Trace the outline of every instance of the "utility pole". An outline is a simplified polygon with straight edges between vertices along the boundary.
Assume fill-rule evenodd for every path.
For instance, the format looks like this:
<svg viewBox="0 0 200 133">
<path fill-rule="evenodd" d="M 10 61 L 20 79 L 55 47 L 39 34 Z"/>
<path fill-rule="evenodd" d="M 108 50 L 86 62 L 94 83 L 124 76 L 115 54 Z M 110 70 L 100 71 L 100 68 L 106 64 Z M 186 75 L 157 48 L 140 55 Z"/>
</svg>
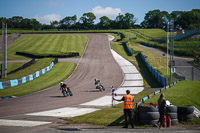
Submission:
<svg viewBox="0 0 200 133">
<path fill-rule="evenodd" d="M 170 85 L 172 82 L 172 74 L 174 70 L 174 62 L 173 58 L 174 54 L 174 21 L 171 21 L 169 26 L 170 32 Z"/>
<path fill-rule="evenodd" d="M 1 78 L 6 78 L 7 76 L 7 24 L 3 22 L 2 25 L 2 57 L 1 72 Z"/>
<path fill-rule="evenodd" d="M 168 35 L 169 29 L 169 21 L 167 24 L 167 76 L 168 74 L 168 51 L 169 39 Z"/>
</svg>

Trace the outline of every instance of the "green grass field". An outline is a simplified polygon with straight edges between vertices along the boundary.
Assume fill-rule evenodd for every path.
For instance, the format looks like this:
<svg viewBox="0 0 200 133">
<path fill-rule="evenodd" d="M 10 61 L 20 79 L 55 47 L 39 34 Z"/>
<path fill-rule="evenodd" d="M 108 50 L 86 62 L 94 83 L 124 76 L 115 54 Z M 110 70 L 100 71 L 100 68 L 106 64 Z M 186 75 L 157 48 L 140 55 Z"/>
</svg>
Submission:
<svg viewBox="0 0 200 133">
<path fill-rule="evenodd" d="M 68 78 L 74 70 L 76 65 L 73 63 L 58 63 L 54 65 L 54 66 L 51 70 L 37 78 L 32 81 L 25 83 L 21 85 L 15 87 L 11 87 L 1 90 L 0 91 L 0 97 L 13 96 L 19 96 L 23 95 L 28 94 L 39 91 L 43 89 L 47 88 L 51 86 L 53 86 L 64 80 Z"/>
<path fill-rule="evenodd" d="M 167 100 L 169 100 L 173 105 L 180 106 L 191 105 L 196 107 L 200 110 L 200 102 L 199 104 L 200 99 L 199 95 L 200 91 L 199 86 L 200 86 L 200 82 L 190 81 L 182 81 L 180 82 L 174 86 L 163 92 L 165 95 Z M 106 108 L 89 114 L 84 115 L 66 119 L 66 123 L 83 123 L 99 125 L 110 126 L 122 126 L 124 125 L 123 108 L 123 103 L 110 108 Z M 147 95 L 152 93 L 152 91 L 145 91 L 138 94 L 134 97 L 135 103 L 137 102 Z M 153 103 L 157 104 L 157 102 L 159 95 L 156 95 L 156 96 L 145 102 L 146 103 Z M 188 124 L 200 124 L 200 119 L 196 118 L 193 122 Z M 137 123 L 136 122 L 136 126 L 142 126 Z M 193 84 L 192 86 L 190 85 Z"/>
<path fill-rule="evenodd" d="M 154 81 L 148 81 L 148 80 L 153 78 L 147 74 L 148 72 L 144 70 L 146 68 L 143 68 L 144 64 L 142 64 L 137 56 L 137 55 L 140 50 L 146 56 L 149 63 L 157 69 L 164 75 L 166 75 L 166 60 L 165 58 L 146 49 L 144 49 L 138 46 L 137 42 L 138 40 L 134 41 L 129 42 L 129 48 L 133 48 L 134 54 L 136 55 L 132 56 L 127 56 L 126 52 L 124 50 L 122 45 L 121 44 L 117 44 L 111 43 L 111 47 L 119 54 L 134 64 L 141 73 L 144 79 L 145 83 L 145 87 L 151 86 L 151 82 L 156 82 Z M 188 81 L 182 81 L 180 82 L 169 89 L 164 91 L 164 95 L 165 94 L 167 99 L 173 104 L 177 106 L 191 105 L 195 106 L 199 109 L 200 109 L 199 98 L 200 89 L 199 91 L 200 82 Z M 108 108 L 88 114 L 81 116 L 76 117 L 67 119 L 66 120 L 67 123 L 84 123 L 101 125 L 108 126 L 123 126 L 124 124 L 123 111 L 123 104 L 119 104 L 111 108 Z M 135 102 L 137 102 L 147 95 L 152 93 L 152 91 L 145 91 L 140 93 L 135 96 Z M 159 95 L 158 95 L 147 101 L 145 102 L 152 102 L 156 104 L 157 104 L 157 100 Z M 195 119 L 193 123 L 198 124 L 200 123 L 200 119 Z"/>
<path fill-rule="evenodd" d="M 9 80 L 23 78 L 21 77 L 27 76 L 36 72 L 37 71 L 41 70 L 46 67 L 49 66 L 54 59 L 52 58 L 43 58 L 45 59 L 40 59 L 35 62 L 35 63 L 30 66 L 26 68 L 16 72 L 12 74 L 8 74 L 7 76 L 8 77 L 4 79 L 0 79 L 0 81 L 5 81 Z M 9 71 L 14 70 L 18 68 L 24 64 L 25 63 L 8 63 L 8 72 L 11 72 Z"/>
<path fill-rule="evenodd" d="M 19 86 L 18 87 L 8 88 L 0 91 L 0 97 L 7 96 L 28 94 L 37 91 L 41 90 L 50 86 L 58 84 L 61 81 L 67 78 L 73 71 L 75 67 L 75 64 L 69 63 L 57 63 L 53 68 L 53 69 L 35 80 Z M 166 59 L 152 52 L 142 48 L 138 46 L 137 42 L 144 41 L 143 38 L 138 38 L 137 40 L 129 42 L 128 46 L 134 50 L 134 56 L 128 56 L 124 50 L 123 45 L 119 44 L 112 43 L 111 46 L 115 51 L 135 65 L 142 75 L 144 77 L 145 87 L 157 87 L 159 86 L 152 77 L 146 70 L 139 57 L 138 58 L 138 53 L 141 52 L 147 57 L 148 62 L 158 70 L 164 75 L 166 70 Z M 123 111 L 123 104 L 119 104 L 111 108 L 108 108 L 85 115 L 72 118 L 69 118 L 65 121 L 68 123 L 85 123 L 102 125 L 109 126 L 121 126 L 124 124 Z M 198 94 L 199 94 L 199 90 L 200 82 L 186 81 L 182 81 L 177 84 L 168 90 L 164 91 L 167 99 L 173 104 L 178 106 L 189 105 L 193 105 L 200 109 L 199 101 L 200 101 Z M 34 40 L 32 44 L 29 44 L 29 47 L 23 48 L 24 51 L 40 53 L 46 50 L 41 44 L 45 45 L 49 42 L 55 42 L 52 44 L 47 46 L 49 49 L 46 51 L 54 53 L 67 51 L 68 52 L 67 48 L 62 49 L 63 45 L 59 46 L 60 44 L 65 44 L 64 38 L 68 35 L 57 35 L 59 39 L 52 38 L 52 35 L 38 35 L 43 37 L 42 38 L 38 37 L 38 40 Z M 154 37 L 159 38 L 165 35 L 159 31 L 157 32 L 152 29 L 146 29 L 144 30 L 142 29 L 137 32 L 144 32 L 145 36 Z M 147 95 L 152 93 L 152 91 L 144 91 L 135 96 L 135 102 L 137 102 Z M 123 41 L 129 41 L 128 37 L 130 33 L 131 34 L 136 34 L 129 31 L 121 30 L 117 30 L 117 31 L 125 33 L 125 37 Z M 24 57 L 14 55 L 14 52 L 10 52 L 12 53 L 10 56 L 11 59 L 24 58 Z M 157 96 L 145 102 L 152 102 L 157 103 Z M 43 50 L 37 49 L 31 46 L 36 43 L 36 47 L 40 45 Z M 29 41 L 25 39 L 24 41 L 24 45 L 32 41 L 31 40 L 33 39 L 27 38 Z M 55 45 L 54 46 L 56 50 L 58 45 L 58 51 L 54 51 L 54 49 L 50 49 L 51 45 Z M 200 123 L 199 119 L 195 120 L 196 123 Z M 49 84 L 41 84 L 46 81 Z M 16 47 L 16 51 L 20 49 Z M 10 92 L 14 90 L 14 94 Z M 20 43 L 15 45 L 20 45 Z M 51 38 L 51 40 L 47 39 Z"/>
<path fill-rule="evenodd" d="M 69 123 L 85 123 L 98 125 L 111 126 L 122 126 L 124 125 L 123 108 L 123 104 L 119 104 L 110 108 L 106 108 L 95 112 L 84 115 L 71 118 L 66 119 L 66 122 Z M 144 91 L 146 92 L 142 92 L 138 95 L 134 97 L 134 101 L 137 102 L 147 95 L 153 92 L 149 91 Z"/>
<path fill-rule="evenodd" d="M 167 36 L 167 34 L 164 30 L 160 29 L 133 29 L 129 31 L 133 32 L 137 32 L 149 38 L 162 38 Z"/>
<path fill-rule="evenodd" d="M 7 63 L 7 73 L 8 73 L 20 67 L 26 63 L 24 62 L 17 62 L 15 63 Z M 1 68 L 0 66 L 0 70 L 1 72 Z M 1 65 L 1 64 L 0 63 L 0 65 Z"/>
<path fill-rule="evenodd" d="M 8 59 L 21 59 L 28 58 L 14 54 L 18 51 L 21 51 L 39 54 L 42 53 L 56 54 L 60 53 L 73 52 L 79 52 L 80 56 L 82 55 L 85 49 L 88 40 L 88 36 L 84 35 L 68 34 L 56 34 L 48 35 L 50 34 L 45 35 L 41 34 L 43 35 L 38 35 L 26 36 L 22 37 L 19 39 L 14 43 L 8 47 Z M 32 81 L 18 86 L 16 87 L 11 87 L 1 90 L 0 91 L 0 97 L 18 95 L 23 95 L 38 91 L 49 87 L 53 85 L 57 84 L 61 81 L 65 80 L 70 76 L 74 69 L 76 65 L 72 63 L 59 63 L 54 66 L 52 70 Z M 15 73 L 8 75 L 6 79 L 1 79 L 1 82 L 2 81 L 21 78 L 30 74 L 32 74 L 39 70 L 40 70 L 50 65 L 51 61 L 53 61 L 53 58 L 45 58 L 37 61 L 37 62 L 30 66 L 25 69 L 19 71 Z M 9 72 L 19 67 L 25 63 L 9 63 L 8 66 L 8 72 Z M 48 82 L 48 84 L 41 84 L 44 82 Z"/>
<path fill-rule="evenodd" d="M 60 34 L 56 34 L 54 35 L 42 35 L 24 36 L 22 37 L 12 44 L 13 45 L 8 46 L 8 59 L 23 59 L 28 58 L 22 56 L 16 55 L 16 52 L 24 52 L 38 54 L 38 55 L 43 54 L 53 54 L 51 55 L 58 54 L 64 54 L 68 52 L 79 52 L 80 56 L 83 54 L 88 38 L 88 36 L 84 35 Z M 1 54 L 0 52 L 0 56 L 1 58 Z"/>
</svg>

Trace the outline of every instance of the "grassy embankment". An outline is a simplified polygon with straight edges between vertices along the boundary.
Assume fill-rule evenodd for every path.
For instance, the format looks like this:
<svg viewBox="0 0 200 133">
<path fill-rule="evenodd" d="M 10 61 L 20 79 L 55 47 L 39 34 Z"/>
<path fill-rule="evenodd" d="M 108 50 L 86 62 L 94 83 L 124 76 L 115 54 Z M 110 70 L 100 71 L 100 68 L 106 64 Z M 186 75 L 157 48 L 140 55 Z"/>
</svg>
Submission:
<svg viewBox="0 0 200 133">
<path fill-rule="evenodd" d="M 145 87 L 150 87 L 157 86 L 157 85 L 151 76 L 144 67 L 140 59 L 137 54 L 141 50 L 145 56 L 146 56 L 149 63 L 163 74 L 165 75 L 166 67 L 166 59 L 146 49 L 144 49 L 138 46 L 138 40 L 140 41 L 144 39 L 141 37 L 134 41 L 129 42 L 129 47 L 133 48 L 134 52 L 135 55 L 131 57 L 126 54 L 123 49 L 123 46 L 120 44 L 116 44 L 112 43 L 111 45 L 112 49 L 113 49 L 122 56 L 127 59 L 134 64 L 141 73 L 144 79 L 145 83 Z M 198 101 L 200 101 L 198 94 L 200 93 L 199 86 L 200 86 L 200 82 L 188 81 L 181 81 L 176 85 L 167 90 L 164 91 L 165 94 L 167 99 L 175 105 L 178 106 L 191 105 L 195 106 L 199 109 L 200 109 L 200 105 Z M 102 125 L 107 126 L 122 126 L 124 123 L 123 114 L 122 107 L 123 109 L 123 104 L 119 104 L 111 108 L 109 108 L 103 109 L 99 111 L 81 116 L 76 117 L 67 119 L 66 122 L 69 123 L 85 123 Z M 137 102 L 147 95 L 152 93 L 152 91 L 145 91 L 140 93 L 135 96 L 135 102 Z M 149 100 L 145 102 L 150 102 L 157 103 L 158 95 L 152 99 L 152 101 Z M 195 119 L 194 123 L 198 124 L 200 123 L 200 119 Z M 183 97 L 184 98 L 184 102 L 182 102 Z M 129 33 L 127 33 L 126 36 L 127 37 Z M 193 84 L 192 86 L 190 85 Z"/>
<path fill-rule="evenodd" d="M 39 54 L 44 52 L 53 54 L 54 53 L 63 53 L 68 52 L 75 51 L 80 53 L 80 57 L 83 53 L 88 39 L 88 36 L 80 35 L 35 35 L 33 36 L 26 36 L 21 38 L 14 43 L 8 47 L 8 59 L 23 59 L 28 57 L 25 57 L 14 54 L 18 51 L 21 50 Z M 52 70 L 32 81 L 18 86 L 16 87 L 11 87 L 1 90 L 0 91 L 0 97 L 18 95 L 23 95 L 38 91 L 57 84 L 61 81 L 65 80 L 74 71 L 76 65 L 72 63 L 57 63 L 52 69 Z M 53 59 L 49 59 L 45 58 L 39 60 L 34 64 L 13 74 L 9 75 L 7 79 L 4 79 L 4 80 L 20 78 L 27 75 L 32 74 L 41 69 L 44 68 L 49 65 Z M 18 63 L 15 65 L 16 63 L 13 63 L 8 67 L 9 71 L 16 69 L 23 63 Z"/>
<path fill-rule="evenodd" d="M 187 38 L 180 41 L 174 41 L 174 51 L 175 55 L 181 56 L 192 57 L 197 54 L 200 54 L 200 52 L 198 48 L 199 46 L 199 41 L 200 39 L 198 37 L 194 38 L 195 37 L 189 37 L 191 38 Z M 158 48 L 164 51 L 168 50 L 167 49 L 167 47 L 166 43 L 160 43 L 153 41 L 150 40 L 153 39 L 158 39 L 165 38 L 166 40 L 167 34 L 165 31 L 158 29 L 136 29 L 132 30 L 127 30 L 131 33 L 132 33 L 136 34 L 142 38 L 144 39 L 140 40 L 149 43 L 150 43 L 154 46 L 152 47 Z M 175 32 L 174 34 L 176 34 Z M 198 36 L 197 34 L 196 36 Z"/>
<path fill-rule="evenodd" d="M 200 82 L 190 81 L 182 81 L 180 82 L 174 86 L 163 92 L 166 96 L 166 99 L 170 101 L 173 105 L 179 106 L 192 105 L 200 109 L 200 103 L 199 105 L 200 97 L 199 98 L 200 89 L 199 91 Z M 110 108 L 106 108 L 89 114 L 84 115 L 66 119 L 66 123 L 83 123 L 100 125 L 109 126 L 123 126 L 124 124 L 123 111 L 123 104 L 119 104 L 115 106 Z M 134 97 L 135 101 L 136 102 L 137 102 L 147 95 L 153 92 L 151 91 L 145 91 L 140 93 Z M 157 104 L 157 102 L 159 95 L 158 95 L 145 102 L 147 103 L 152 103 L 150 102 Z M 199 118 L 195 118 L 193 122 L 188 124 L 200 124 L 200 120 Z M 136 122 L 136 126 L 142 126 L 137 123 Z M 192 83 L 192 87 L 191 85 Z"/>
</svg>

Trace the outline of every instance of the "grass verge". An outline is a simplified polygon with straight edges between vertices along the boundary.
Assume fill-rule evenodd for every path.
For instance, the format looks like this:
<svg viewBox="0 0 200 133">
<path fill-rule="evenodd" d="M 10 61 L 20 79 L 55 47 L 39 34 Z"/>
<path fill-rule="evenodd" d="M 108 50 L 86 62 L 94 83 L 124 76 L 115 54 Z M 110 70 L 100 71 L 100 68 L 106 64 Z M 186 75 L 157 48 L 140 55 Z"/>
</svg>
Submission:
<svg viewBox="0 0 200 133">
<path fill-rule="evenodd" d="M 66 123 L 70 124 L 71 123 L 82 123 L 98 125 L 109 126 L 123 126 L 124 124 L 123 111 L 123 103 L 114 106 L 110 108 L 106 108 L 89 114 L 84 115 L 66 119 Z M 166 99 L 170 101 L 173 104 L 177 106 L 192 105 L 200 109 L 200 98 L 198 94 L 200 93 L 199 86 L 200 86 L 200 82 L 190 81 L 182 81 L 180 82 L 169 89 L 162 92 L 166 95 Z M 138 94 L 134 97 L 135 102 L 137 102 L 147 95 L 152 93 L 152 91 L 145 91 Z M 157 102 L 159 95 L 156 95 L 156 96 L 146 101 L 146 103 L 153 103 L 157 104 Z M 200 124 L 200 119 L 196 118 L 195 118 L 193 122 L 187 123 L 181 123 L 184 124 Z M 136 123 L 136 126 L 143 126 L 145 125 L 140 125 Z M 193 84 L 193 86 L 190 85 Z"/>
<path fill-rule="evenodd" d="M 73 63 L 56 63 L 53 68 L 48 72 L 35 79 L 34 80 L 21 85 L 15 87 L 11 87 L 1 90 L 0 91 L 0 97 L 13 96 L 18 96 L 32 93 L 47 88 L 51 86 L 53 86 L 66 79 L 71 75 L 74 70 L 76 65 Z"/>
<path fill-rule="evenodd" d="M 165 93 L 165 98 L 170 101 L 173 105 L 179 106 L 183 106 L 190 105 L 194 106 L 200 110 L 200 95 L 199 97 L 200 92 L 199 85 L 200 87 L 200 82 L 198 81 L 182 81 L 180 82 L 174 86 L 173 86 L 167 90 L 163 91 L 164 95 Z M 156 95 L 156 96 L 144 102 L 147 103 L 157 103 L 157 101 L 160 95 Z M 200 119 L 195 119 L 193 123 L 200 124 Z"/>
<path fill-rule="evenodd" d="M 110 126 L 122 126 L 124 124 L 123 111 L 123 104 L 119 104 L 110 108 L 106 108 L 95 112 L 84 115 L 71 118 L 67 118 L 66 121 L 68 123 L 83 123 L 99 125 Z M 137 102 L 145 96 L 153 92 L 149 91 L 145 91 L 140 93 L 134 97 L 135 102 Z"/>
<path fill-rule="evenodd" d="M 26 68 L 16 72 L 12 74 L 7 75 L 7 78 L 3 79 L 0 79 L 0 81 L 4 81 L 9 80 L 23 78 L 21 77 L 27 76 L 36 72 L 37 71 L 38 71 L 50 65 L 53 60 L 52 58 L 43 58 L 45 59 L 40 59 L 35 62 L 35 63 L 30 66 Z M 8 72 L 9 71 L 11 70 L 9 69 L 15 69 L 13 68 L 18 69 L 16 68 L 20 67 L 18 63 L 11 63 L 11 67 L 12 65 L 12 68 L 9 68 Z M 10 64 L 9 62 L 8 64 L 9 64 Z M 10 65 L 8 65 L 9 67 Z"/>
<path fill-rule="evenodd" d="M 38 35 L 28 36 L 24 36 L 20 38 L 15 42 L 11 45 L 8 46 L 8 59 L 26 59 L 27 57 L 16 55 L 16 52 L 22 52 L 36 54 L 36 55 L 45 54 L 54 55 L 56 52 L 56 54 L 65 55 L 66 53 L 73 52 L 78 52 L 81 57 L 83 53 L 86 46 L 86 44 L 88 40 L 88 36 L 84 35 L 80 35 L 64 34 L 55 34 L 51 35 L 47 34 L 49 35 Z M 1 58 L 1 53 L 0 56 Z"/>
</svg>

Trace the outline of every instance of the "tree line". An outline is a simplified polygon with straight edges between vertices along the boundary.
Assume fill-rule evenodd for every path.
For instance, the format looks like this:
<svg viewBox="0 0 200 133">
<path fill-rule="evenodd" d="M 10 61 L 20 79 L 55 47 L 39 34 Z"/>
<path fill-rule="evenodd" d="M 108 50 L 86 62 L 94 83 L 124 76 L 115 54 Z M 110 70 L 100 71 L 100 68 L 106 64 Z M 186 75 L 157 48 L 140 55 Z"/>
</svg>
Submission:
<svg viewBox="0 0 200 133">
<path fill-rule="evenodd" d="M 0 17 L 0 29 L 2 25 L 2 22 L 6 22 L 8 27 L 8 28 L 13 29 L 13 28 L 24 29 L 31 29 L 35 30 L 44 29 L 58 29 L 79 30 L 100 29 L 120 29 L 141 28 L 156 28 L 165 29 L 165 31 L 167 27 L 167 23 L 173 20 L 174 21 L 174 25 L 176 29 L 195 29 L 200 28 L 200 9 L 194 9 L 190 11 L 174 11 L 169 14 L 167 11 L 161 11 L 157 9 L 158 10 L 152 10 L 145 14 L 144 20 L 142 21 L 140 25 L 136 24 L 137 20 L 134 15 L 135 14 L 128 13 L 124 14 L 120 14 L 113 20 L 112 20 L 106 16 L 102 16 L 100 19 L 99 23 L 95 24 L 96 17 L 92 12 L 84 13 L 78 20 L 76 15 L 72 16 L 67 16 L 61 20 L 59 21 L 53 21 L 49 23 L 51 24 L 42 24 L 37 20 L 33 18 L 29 19 L 28 18 L 24 18 L 21 16 L 14 16 L 11 18 Z"/>
</svg>

